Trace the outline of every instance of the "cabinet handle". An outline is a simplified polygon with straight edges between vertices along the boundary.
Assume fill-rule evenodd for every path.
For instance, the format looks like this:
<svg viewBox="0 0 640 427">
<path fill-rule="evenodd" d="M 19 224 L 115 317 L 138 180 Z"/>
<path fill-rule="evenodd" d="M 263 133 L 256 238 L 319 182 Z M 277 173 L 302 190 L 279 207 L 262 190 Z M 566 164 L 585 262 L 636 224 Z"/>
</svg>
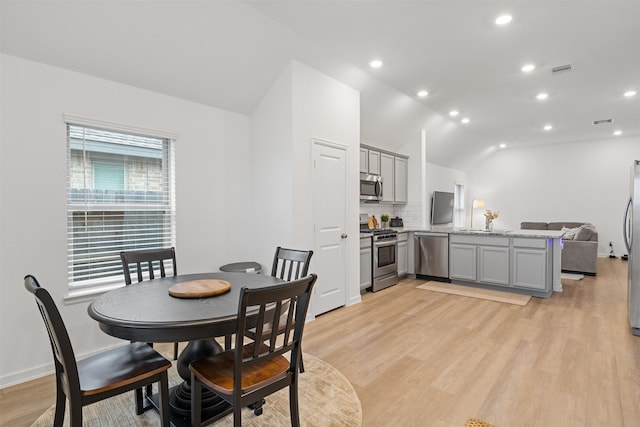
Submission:
<svg viewBox="0 0 640 427">
<path fill-rule="evenodd" d="M 342 239 L 345 239 L 349 236 L 345 233 L 342 233 L 341 236 Z"/>
</svg>

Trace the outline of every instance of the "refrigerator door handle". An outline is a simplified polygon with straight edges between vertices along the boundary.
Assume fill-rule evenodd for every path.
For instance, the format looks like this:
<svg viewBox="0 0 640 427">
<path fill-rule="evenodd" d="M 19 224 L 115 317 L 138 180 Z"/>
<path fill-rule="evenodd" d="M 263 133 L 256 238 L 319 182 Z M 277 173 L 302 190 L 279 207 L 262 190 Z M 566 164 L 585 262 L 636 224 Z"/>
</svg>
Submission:
<svg viewBox="0 0 640 427">
<path fill-rule="evenodd" d="M 631 209 L 634 199 L 630 198 L 627 204 L 624 217 L 623 224 L 623 235 L 626 247 L 629 254 L 631 253 L 632 239 L 632 229 L 631 231 L 632 224 L 628 220 L 629 213 Z"/>
</svg>

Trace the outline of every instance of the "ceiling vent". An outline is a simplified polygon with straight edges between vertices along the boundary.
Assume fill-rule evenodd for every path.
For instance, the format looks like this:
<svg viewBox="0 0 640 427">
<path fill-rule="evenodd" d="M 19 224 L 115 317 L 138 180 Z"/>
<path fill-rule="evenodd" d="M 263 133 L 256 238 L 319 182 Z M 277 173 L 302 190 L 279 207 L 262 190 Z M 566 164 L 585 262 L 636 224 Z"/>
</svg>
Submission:
<svg viewBox="0 0 640 427">
<path fill-rule="evenodd" d="M 572 70 L 572 68 L 573 68 L 571 64 L 565 64 L 567 65 L 563 65 L 555 67 L 554 67 L 551 69 L 552 73 L 556 73 L 568 71 Z"/>
<path fill-rule="evenodd" d="M 609 124 L 613 122 L 613 119 L 604 119 L 602 120 L 596 120 L 592 122 L 594 124 L 592 125 Z"/>
</svg>

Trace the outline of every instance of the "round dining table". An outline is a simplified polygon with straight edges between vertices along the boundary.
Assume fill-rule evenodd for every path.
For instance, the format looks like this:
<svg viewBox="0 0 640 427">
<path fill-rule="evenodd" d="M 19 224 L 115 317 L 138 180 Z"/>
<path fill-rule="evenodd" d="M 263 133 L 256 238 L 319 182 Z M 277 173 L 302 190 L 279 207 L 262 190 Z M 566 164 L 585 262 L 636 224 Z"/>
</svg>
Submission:
<svg viewBox="0 0 640 427">
<path fill-rule="evenodd" d="M 166 342 L 170 343 L 189 341 L 177 360 L 177 371 L 184 382 L 173 388 L 170 393 L 170 406 L 173 426 L 190 425 L 190 409 L 191 397 L 189 364 L 193 361 L 224 351 L 214 338 L 235 334 L 240 291 L 242 287 L 257 288 L 283 283 L 281 279 L 267 275 L 233 272 L 214 273 L 191 274 L 150 280 L 122 287 L 108 292 L 95 299 L 88 307 L 89 316 L 97 321 L 101 330 L 112 336 L 132 341 L 155 343 Z M 196 298 L 180 298 L 170 295 L 169 289 L 173 286 L 181 283 L 214 279 L 230 282 L 231 286 L 228 292 L 210 297 Z M 203 419 L 215 419 L 229 412 L 229 405 L 203 389 Z"/>
</svg>

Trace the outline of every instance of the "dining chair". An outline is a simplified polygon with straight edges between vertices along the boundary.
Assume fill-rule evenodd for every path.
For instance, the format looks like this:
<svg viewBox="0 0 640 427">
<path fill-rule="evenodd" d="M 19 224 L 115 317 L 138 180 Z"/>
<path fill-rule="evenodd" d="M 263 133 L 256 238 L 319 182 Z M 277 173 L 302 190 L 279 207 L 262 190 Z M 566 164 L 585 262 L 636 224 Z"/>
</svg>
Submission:
<svg viewBox="0 0 640 427">
<path fill-rule="evenodd" d="M 262 288 L 251 289 L 243 287 L 240 293 L 235 333 L 235 344 L 234 348 L 203 359 L 194 361 L 190 364 L 192 397 L 191 408 L 191 417 L 192 425 L 201 426 L 202 387 L 205 387 L 233 406 L 234 426 L 241 427 L 241 412 L 243 407 L 261 401 L 267 396 L 285 387 L 289 388 L 290 417 L 292 426 L 299 426 L 298 397 L 298 373 L 301 351 L 300 346 L 312 289 L 317 277 L 315 273 L 297 280 Z M 246 331 L 255 327 L 255 338 L 245 345 Z M 275 327 L 266 335 L 263 326 L 272 321 Z M 284 324 L 280 325 L 280 319 L 287 303 L 288 309 Z M 262 404 L 253 409 L 256 415 L 262 414 Z M 284 334 L 277 333 L 284 326 Z"/>
<path fill-rule="evenodd" d="M 280 278 L 287 281 L 296 280 L 307 275 L 311 258 L 313 254 L 313 250 L 306 250 L 288 249 L 277 246 L 272 265 L 271 276 Z M 271 331 L 272 324 L 268 323 L 265 327 L 267 337 Z M 287 314 L 286 307 L 284 308 L 280 325 L 284 324 L 284 318 Z M 304 371 L 304 364 L 301 356 L 299 368 L 302 374 Z M 254 339 L 254 331 L 249 331 L 248 336 Z M 284 333 L 282 325 L 278 333 Z"/>
<path fill-rule="evenodd" d="M 143 271 L 147 270 L 149 280 L 155 279 L 156 275 L 156 271 L 159 271 L 160 277 L 164 278 L 169 265 L 165 266 L 165 262 L 171 261 L 171 268 L 173 272 L 173 276 L 177 276 L 177 265 L 175 251 L 175 247 L 170 248 L 124 251 L 120 252 L 120 254 L 126 285 L 132 285 L 131 272 L 131 265 L 135 263 L 135 270 L 137 274 L 137 283 L 144 281 Z M 174 343 L 174 360 L 178 359 L 178 342 Z"/>
<path fill-rule="evenodd" d="M 58 427 L 63 425 L 67 399 L 69 403 L 69 419 L 71 427 L 81 427 L 83 418 L 83 407 L 108 398 L 155 383 L 159 383 L 160 405 L 160 415 L 163 427 L 169 427 L 170 423 L 169 411 L 168 370 L 171 366 L 170 362 L 145 343 L 133 343 L 94 355 L 81 360 L 76 359 L 66 327 L 53 299 L 47 290 L 41 287 L 35 277 L 28 275 L 24 279 L 24 287 L 34 295 L 48 334 L 54 358 L 56 386 L 56 405 L 53 425 Z M 153 406 L 144 407 L 144 402 L 136 395 L 136 411 L 138 415 Z"/>
</svg>

